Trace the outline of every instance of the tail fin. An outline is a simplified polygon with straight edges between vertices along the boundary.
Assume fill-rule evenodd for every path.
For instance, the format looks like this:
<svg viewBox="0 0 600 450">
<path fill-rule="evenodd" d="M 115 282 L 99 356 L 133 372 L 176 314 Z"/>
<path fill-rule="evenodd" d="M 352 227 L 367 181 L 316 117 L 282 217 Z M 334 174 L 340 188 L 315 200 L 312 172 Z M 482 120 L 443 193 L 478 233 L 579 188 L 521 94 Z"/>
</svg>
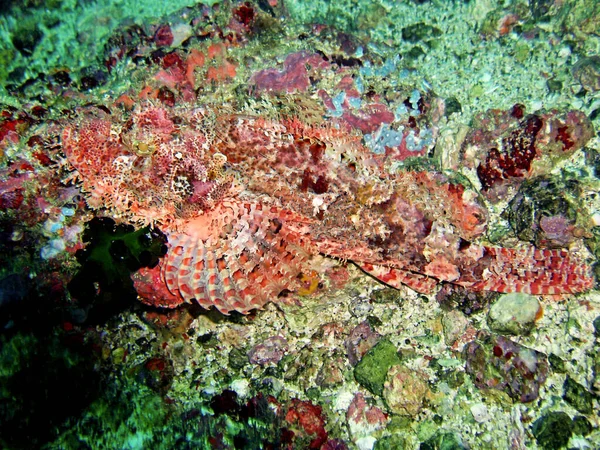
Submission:
<svg viewBox="0 0 600 450">
<path fill-rule="evenodd" d="M 469 287 L 474 290 L 494 291 L 504 293 L 519 292 L 537 295 L 554 295 L 579 293 L 591 289 L 595 283 L 591 267 L 565 250 L 542 250 L 534 248 L 519 250 L 496 247 L 485 247 L 487 267 L 484 271 L 482 279 Z"/>
<path fill-rule="evenodd" d="M 521 292 L 536 295 L 555 295 L 581 293 L 593 288 L 595 283 L 591 267 L 565 250 L 542 250 L 534 248 L 519 250 L 497 247 L 484 247 L 482 256 L 471 268 L 458 268 L 462 273 L 462 277 L 452 282 L 475 291 L 493 291 L 503 293 Z M 359 263 L 360 267 L 367 273 L 389 285 L 398 288 L 405 285 L 418 292 L 427 294 L 432 292 L 439 282 L 436 278 L 403 269 L 365 263 Z"/>
</svg>

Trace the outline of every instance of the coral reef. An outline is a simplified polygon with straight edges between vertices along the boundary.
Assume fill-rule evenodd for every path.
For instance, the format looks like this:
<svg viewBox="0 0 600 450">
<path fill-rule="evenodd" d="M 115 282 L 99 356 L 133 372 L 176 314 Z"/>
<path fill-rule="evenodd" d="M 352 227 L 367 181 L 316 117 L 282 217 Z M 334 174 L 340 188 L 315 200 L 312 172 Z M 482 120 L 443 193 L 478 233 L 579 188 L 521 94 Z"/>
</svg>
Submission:
<svg viewBox="0 0 600 450">
<path fill-rule="evenodd" d="M 200 3 L 102 0 L 94 3 L 53 0 L 10 2 L 0 19 L 0 354 L 0 447 L 5 448 L 280 448 L 284 449 L 599 448 L 600 424 L 597 415 L 600 378 L 597 259 L 600 254 L 600 158 L 598 84 L 598 7 L 587 0 L 486 2 L 237 0 Z"/>
<path fill-rule="evenodd" d="M 593 126 L 587 117 L 579 111 L 573 111 L 560 115 L 553 113 L 541 115 L 532 114 L 524 117 L 524 106 L 516 104 L 510 111 L 491 110 L 477 117 L 472 130 L 463 143 L 466 164 L 473 164 L 477 160 L 477 174 L 483 190 L 491 199 L 501 197 L 506 190 L 506 185 L 520 182 L 524 178 L 534 175 L 545 175 L 554 166 L 548 162 L 567 157 L 585 145 L 593 135 Z"/>
</svg>

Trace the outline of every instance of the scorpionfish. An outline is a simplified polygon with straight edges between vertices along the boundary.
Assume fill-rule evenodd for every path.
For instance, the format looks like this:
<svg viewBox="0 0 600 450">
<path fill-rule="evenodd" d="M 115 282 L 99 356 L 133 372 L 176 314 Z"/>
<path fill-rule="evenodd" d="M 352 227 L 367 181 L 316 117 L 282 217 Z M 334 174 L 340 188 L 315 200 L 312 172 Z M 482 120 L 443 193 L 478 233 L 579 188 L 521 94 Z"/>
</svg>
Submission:
<svg viewBox="0 0 600 450">
<path fill-rule="evenodd" d="M 427 170 L 393 170 L 383 155 L 376 155 L 364 145 L 361 133 L 340 125 L 308 126 L 295 119 L 279 120 L 233 114 L 229 115 L 207 109 L 157 106 L 149 102 L 136 107 L 132 112 L 88 108 L 62 130 L 62 147 L 74 179 L 78 179 L 89 206 L 120 221 L 160 227 L 168 235 L 169 251 L 157 268 L 143 269 L 135 275 L 135 285 L 142 301 L 152 305 L 171 308 L 192 301 L 227 314 L 235 310 L 244 314 L 299 291 L 304 275 L 313 271 L 315 254 L 352 262 L 369 274 L 393 287 L 407 286 L 419 292 L 430 293 L 443 281 L 476 291 L 517 292 L 550 295 L 578 293 L 590 289 L 594 283 L 590 265 L 566 250 L 528 247 L 513 249 L 481 245 L 487 222 L 487 212 L 477 192 L 442 172 Z"/>
</svg>

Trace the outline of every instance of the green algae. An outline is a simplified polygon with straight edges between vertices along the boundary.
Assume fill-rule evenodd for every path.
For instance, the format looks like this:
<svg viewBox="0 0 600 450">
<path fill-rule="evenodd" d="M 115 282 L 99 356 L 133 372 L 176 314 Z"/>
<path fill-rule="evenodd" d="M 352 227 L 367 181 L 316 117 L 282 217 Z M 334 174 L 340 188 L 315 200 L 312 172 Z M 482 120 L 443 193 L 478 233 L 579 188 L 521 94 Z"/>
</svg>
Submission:
<svg viewBox="0 0 600 450">
<path fill-rule="evenodd" d="M 355 367 L 354 374 L 356 381 L 375 395 L 382 396 L 384 385 L 389 369 L 393 366 L 402 363 L 396 348 L 388 339 L 383 339 L 367 352 Z"/>
<path fill-rule="evenodd" d="M 387 23 L 387 14 L 388 8 L 380 2 L 376 0 L 371 0 L 358 2 L 350 0 L 331 2 L 323 1 L 309 2 L 295 0 L 286 2 L 286 6 L 289 11 L 291 17 L 300 22 L 305 23 L 323 23 L 334 26 L 347 31 L 368 30 L 379 27 L 384 23 Z"/>
<path fill-rule="evenodd" d="M 82 239 L 88 244 L 85 248 L 78 251 L 76 255 L 81 268 L 69 283 L 68 288 L 72 296 L 78 300 L 81 307 L 91 308 L 102 317 L 107 317 L 123 308 L 127 307 L 129 301 L 137 297 L 130 274 L 144 267 L 155 267 L 160 259 L 167 251 L 166 238 L 159 230 L 146 227 L 136 230 L 131 225 L 116 225 L 112 219 L 104 218 L 95 218 L 87 224 Z"/>
<path fill-rule="evenodd" d="M 579 415 L 574 417 L 572 422 L 573 426 L 573 435 L 586 436 L 591 433 L 594 428 L 588 419 L 584 416 Z"/>
<path fill-rule="evenodd" d="M 395 435 L 386 436 L 380 439 L 378 439 L 373 448 L 373 450 L 404 450 L 407 446 L 406 440 L 402 435 L 393 434 Z"/>
<path fill-rule="evenodd" d="M 593 394 L 587 390 L 584 386 L 574 380 L 569 376 L 567 376 L 563 385 L 564 394 L 563 395 L 564 400 L 572 406 L 578 411 L 583 414 L 592 414 L 593 410 Z"/>
<path fill-rule="evenodd" d="M 567 413 L 556 411 L 544 415 L 533 423 L 532 431 L 540 447 L 546 450 L 557 450 L 566 446 L 573 432 L 572 420 Z"/>
<path fill-rule="evenodd" d="M 440 431 L 433 436 L 429 439 L 420 445 L 420 450 L 466 450 L 468 447 L 465 446 L 460 437 L 456 434 L 452 432 L 446 431 Z"/>
</svg>

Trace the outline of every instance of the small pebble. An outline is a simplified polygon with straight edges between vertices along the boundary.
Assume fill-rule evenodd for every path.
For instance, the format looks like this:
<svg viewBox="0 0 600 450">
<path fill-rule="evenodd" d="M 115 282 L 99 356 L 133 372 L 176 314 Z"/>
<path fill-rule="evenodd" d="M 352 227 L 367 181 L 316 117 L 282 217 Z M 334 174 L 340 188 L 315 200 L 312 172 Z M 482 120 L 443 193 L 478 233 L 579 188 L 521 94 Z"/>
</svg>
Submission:
<svg viewBox="0 0 600 450">
<path fill-rule="evenodd" d="M 469 321 L 462 312 L 455 310 L 450 311 L 442 317 L 442 324 L 445 341 L 450 345 L 454 344 L 458 338 L 463 335 L 469 323 Z"/>
<path fill-rule="evenodd" d="M 484 403 L 478 403 L 471 406 L 470 410 L 473 417 L 476 422 L 481 423 L 488 421 L 490 418 L 487 407 Z"/>
<path fill-rule="evenodd" d="M 75 214 L 75 210 L 72 208 L 67 207 L 63 207 L 61 210 L 62 215 L 69 217 L 73 216 Z"/>
<path fill-rule="evenodd" d="M 244 398 L 248 397 L 249 393 L 249 388 L 250 388 L 248 380 L 244 379 L 237 379 L 233 381 L 232 382 L 230 386 L 230 387 L 232 391 L 236 392 L 239 398 Z"/>
<path fill-rule="evenodd" d="M 423 407 L 426 400 L 430 395 L 429 387 L 427 385 L 425 376 L 400 365 L 396 365 L 391 368 L 387 375 L 387 379 L 384 385 L 383 396 L 390 410 L 397 414 L 415 417 Z"/>
<path fill-rule="evenodd" d="M 248 358 L 250 363 L 264 366 L 270 364 L 277 364 L 282 359 L 288 348 L 288 344 L 287 340 L 280 336 L 273 336 L 252 348 L 248 354 Z"/>
<path fill-rule="evenodd" d="M 372 312 L 373 306 L 368 300 L 364 299 L 359 299 L 351 305 L 351 314 L 355 317 L 360 318 L 365 317 Z"/>
<path fill-rule="evenodd" d="M 512 293 L 501 296 L 490 308 L 488 316 L 488 325 L 493 331 L 504 334 L 517 335 L 525 335 L 531 332 L 534 327 L 536 319 L 540 317 L 542 311 L 540 303 L 536 297 L 527 294 L 517 293 Z"/>
</svg>

